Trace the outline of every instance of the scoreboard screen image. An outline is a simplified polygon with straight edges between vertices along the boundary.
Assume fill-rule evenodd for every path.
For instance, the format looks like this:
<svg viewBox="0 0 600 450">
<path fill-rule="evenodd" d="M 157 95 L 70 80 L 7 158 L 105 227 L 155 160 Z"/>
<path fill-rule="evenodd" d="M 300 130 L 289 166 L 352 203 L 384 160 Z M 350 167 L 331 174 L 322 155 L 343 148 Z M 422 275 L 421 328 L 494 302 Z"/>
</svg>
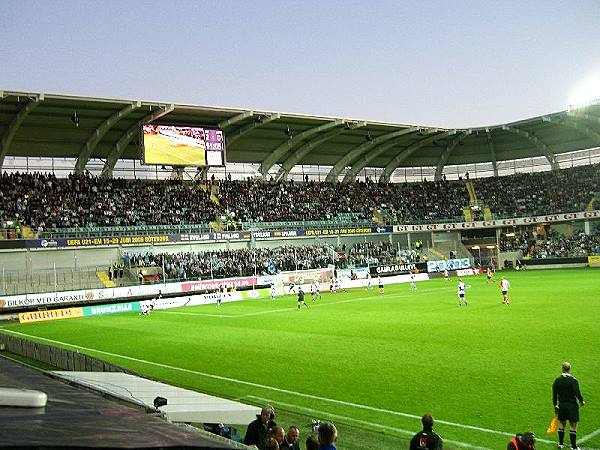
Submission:
<svg viewBox="0 0 600 450">
<path fill-rule="evenodd" d="M 223 166 L 225 162 L 225 139 L 222 131 L 217 129 L 178 126 L 170 125 L 150 125 L 143 125 L 144 164 L 153 165 L 190 166 Z"/>
</svg>

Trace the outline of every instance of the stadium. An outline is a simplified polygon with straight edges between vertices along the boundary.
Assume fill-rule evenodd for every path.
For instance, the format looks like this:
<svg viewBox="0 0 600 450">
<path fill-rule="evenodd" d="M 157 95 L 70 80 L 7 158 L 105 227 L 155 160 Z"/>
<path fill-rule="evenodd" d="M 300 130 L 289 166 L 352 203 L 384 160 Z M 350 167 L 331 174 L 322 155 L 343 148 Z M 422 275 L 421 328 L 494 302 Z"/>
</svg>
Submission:
<svg viewBox="0 0 600 450">
<path fill-rule="evenodd" d="M 0 448 L 98 448 L 299 449 L 327 423 L 335 424 L 339 450 L 384 450 L 409 447 L 424 414 L 432 414 L 445 449 L 503 449 L 516 433 L 535 432 L 537 450 L 557 448 L 557 432 L 546 432 L 555 415 L 551 389 L 564 361 L 570 361 L 587 404 L 582 408 L 576 448 L 600 450 L 600 406 L 594 401 L 598 391 L 600 288 L 600 99 L 596 98 L 543 115 L 472 128 L 452 128 L 260 109 L 0 89 L 0 416 L 4 425 Z M 261 440 L 251 441 L 251 425 L 266 409 L 269 416 Z"/>
</svg>

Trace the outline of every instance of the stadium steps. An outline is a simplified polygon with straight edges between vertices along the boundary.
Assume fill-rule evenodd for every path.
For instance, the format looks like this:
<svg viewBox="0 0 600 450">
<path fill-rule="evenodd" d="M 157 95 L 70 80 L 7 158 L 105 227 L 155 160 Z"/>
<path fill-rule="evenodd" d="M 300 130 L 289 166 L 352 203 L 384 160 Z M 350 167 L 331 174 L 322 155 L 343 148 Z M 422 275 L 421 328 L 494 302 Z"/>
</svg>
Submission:
<svg viewBox="0 0 600 450">
<path fill-rule="evenodd" d="M 22 226 L 21 229 L 21 237 L 24 239 L 32 239 L 35 237 L 32 228 L 29 226 Z"/>
<path fill-rule="evenodd" d="M 213 221 L 209 222 L 209 225 L 212 230 L 216 232 L 221 232 L 223 231 L 223 227 L 222 224 L 216 221 Z"/>
<path fill-rule="evenodd" d="M 596 205 L 600 203 L 600 192 L 594 192 L 592 199 L 591 199 L 586 208 L 586 211 L 592 211 L 595 209 Z"/>
<path fill-rule="evenodd" d="M 463 208 L 463 214 L 465 222 L 473 222 L 473 216 L 472 211 L 470 207 L 465 207 L 467 208 Z"/>
<path fill-rule="evenodd" d="M 215 205 L 220 206 L 220 202 L 218 196 L 217 197 L 218 191 L 218 187 L 214 185 L 211 188 L 210 199 Z"/>
<path fill-rule="evenodd" d="M 431 257 L 428 259 L 439 260 L 444 260 L 448 259 L 448 255 L 446 255 L 441 251 L 433 247 L 429 247 L 428 250 L 428 254 L 429 252 Z"/>
<path fill-rule="evenodd" d="M 471 181 L 465 181 L 465 186 L 467 190 L 469 195 L 470 203 L 473 205 L 477 205 L 478 201 L 476 193 L 473 185 Z"/>
<path fill-rule="evenodd" d="M 493 215 L 490 208 L 489 207 L 485 207 L 484 206 L 483 211 L 484 220 L 489 221 L 493 220 Z"/>
<path fill-rule="evenodd" d="M 108 273 L 105 271 L 97 271 L 96 274 L 98 278 L 103 284 L 106 288 L 112 288 L 117 286 L 116 283 L 111 280 L 110 279 Z"/>
<path fill-rule="evenodd" d="M 429 247 L 428 252 L 429 250 L 430 255 L 428 255 L 430 259 L 441 260 L 439 259 L 445 260 L 449 259 L 451 251 L 455 253 L 455 258 L 472 258 L 471 254 L 463 244 L 459 241 L 450 241 L 446 242 L 438 242 L 435 247 Z"/>
</svg>

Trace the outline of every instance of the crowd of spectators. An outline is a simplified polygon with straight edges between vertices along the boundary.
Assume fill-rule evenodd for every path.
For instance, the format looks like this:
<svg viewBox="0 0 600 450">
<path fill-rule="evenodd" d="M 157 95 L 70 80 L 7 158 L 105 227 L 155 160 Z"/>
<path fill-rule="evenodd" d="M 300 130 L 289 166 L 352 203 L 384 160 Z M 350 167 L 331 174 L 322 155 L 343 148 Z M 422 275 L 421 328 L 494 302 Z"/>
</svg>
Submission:
<svg viewBox="0 0 600 450">
<path fill-rule="evenodd" d="M 560 232 L 552 228 L 544 227 L 539 229 L 529 228 L 524 228 L 514 232 L 502 235 L 500 241 L 500 251 L 522 251 L 525 258 L 573 257 L 577 257 L 600 254 L 600 228 L 589 235 L 583 232 L 575 232 L 569 235 Z"/>
<path fill-rule="evenodd" d="M 389 242 L 380 241 L 378 242 L 362 242 L 353 244 L 345 253 L 349 266 L 366 266 L 388 264 L 395 264 L 414 263 L 420 261 L 421 255 L 414 249 L 401 248 L 398 244 L 394 244 Z"/>
<path fill-rule="evenodd" d="M 596 164 L 555 171 L 532 173 L 472 180 L 478 199 L 484 204 L 489 207 L 494 214 L 503 217 L 531 216 L 558 213 L 584 211 L 596 192 L 600 192 L 600 164 Z"/>
<path fill-rule="evenodd" d="M 463 181 L 441 181 L 404 184 L 382 184 L 371 182 L 337 183 L 248 180 L 244 181 L 214 180 L 199 182 L 172 180 L 155 181 L 123 179 L 101 179 L 87 175 L 71 175 L 65 179 L 41 173 L 9 174 L 0 175 L 0 220 L 15 220 L 38 231 L 80 227 L 203 224 L 222 216 L 228 216 L 236 222 L 265 222 L 319 220 L 333 220 L 342 215 L 351 220 L 369 220 L 381 213 L 384 220 L 404 223 L 462 218 L 462 208 L 469 205 L 469 197 Z M 600 164 L 557 171 L 472 180 L 478 198 L 498 216 L 515 216 L 580 211 L 586 208 L 596 192 L 600 192 Z M 213 190 L 218 201 L 210 198 Z"/>
<path fill-rule="evenodd" d="M 124 254 L 124 263 L 130 267 L 149 267 L 154 266 L 164 268 L 164 275 L 166 279 L 193 279 L 216 278 L 274 274 L 284 271 L 303 270 L 319 268 L 324 268 L 333 263 L 337 256 L 331 248 L 320 246 L 280 246 L 282 247 L 207 251 L 208 252 L 148 253 Z"/>
<path fill-rule="evenodd" d="M 137 268 L 146 267 L 159 267 L 164 270 L 164 279 L 192 279 L 215 278 L 273 274 L 286 271 L 303 270 L 327 267 L 334 264 L 339 268 L 374 265 L 411 263 L 420 261 L 420 254 L 415 250 L 404 249 L 388 242 L 365 242 L 352 245 L 348 247 L 344 244 L 338 248 L 312 245 L 300 246 L 283 246 L 271 248 L 263 248 L 223 250 L 200 252 L 156 253 L 145 252 L 141 253 L 124 253 L 123 262 L 127 267 Z"/>
<path fill-rule="evenodd" d="M 205 223 L 214 219 L 219 212 L 217 207 L 210 199 L 210 193 L 206 192 L 197 185 L 174 180 L 156 181 L 113 179 L 102 179 L 85 175 L 71 175 L 65 179 L 59 179 L 54 176 L 36 173 L 8 175 L 5 173 L 0 176 L 0 217 L 4 220 L 19 220 L 22 225 L 32 226 L 33 230 L 95 226 L 125 226 L 194 223 Z"/>
<path fill-rule="evenodd" d="M 356 219 L 370 219 L 379 211 L 383 210 L 389 213 L 394 221 L 415 221 L 444 219 L 462 215 L 462 208 L 469 203 L 468 194 L 462 182 L 427 182 L 407 184 L 381 184 L 370 182 L 338 183 L 316 182 L 312 181 L 299 183 L 290 181 L 268 182 L 253 180 L 220 182 L 219 191 L 221 204 L 229 210 L 234 212 L 236 219 L 240 219 L 244 222 L 264 222 L 310 220 L 331 220 L 342 214 L 354 214 Z"/>
</svg>

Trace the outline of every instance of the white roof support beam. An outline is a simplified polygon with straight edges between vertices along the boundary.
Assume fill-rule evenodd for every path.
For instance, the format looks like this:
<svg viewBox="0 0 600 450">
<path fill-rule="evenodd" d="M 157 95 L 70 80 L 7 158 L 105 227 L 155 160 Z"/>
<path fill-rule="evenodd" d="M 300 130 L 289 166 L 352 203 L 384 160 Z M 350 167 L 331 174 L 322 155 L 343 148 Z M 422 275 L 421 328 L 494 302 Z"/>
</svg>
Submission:
<svg viewBox="0 0 600 450">
<path fill-rule="evenodd" d="M 194 176 L 194 181 L 200 181 L 207 180 L 208 176 L 209 166 L 205 166 L 203 167 L 198 167 L 196 174 Z"/>
<path fill-rule="evenodd" d="M 167 106 L 162 106 L 160 110 L 151 113 L 130 127 L 121 137 L 114 146 L 107 158 L 103 169 L 100 176 L 102 178 L 111 178 L 116 163 L 122 155 L 124 150 L 136 134 L 140 132 L 141 127 L 145 124 L 150 123 L 163 117 L 171 112 L 175 109 L 175 105 L 173 104 Z"/>
<path fill-rule="evenodd" d="M 86 165 L 98 144 L 109 130 L 120 120 L 129 114 L 134 110 L 142 106 L 142 101 L 136 101 L 126 106 L 106 119 L 89 137 L 81 149 L 77 160 L 75 164 L 74 172 L 77 174 L 81 174 L 84 172 Z"/>
<path fill-rule="evenodd" d="M 493 141 L 493 136 L 492 138 L 491 130 L 487 129 L 486 130 L 487 140 L 488 148 L 489 148 L 492 165 L 494 176 L 494 177 L 498 177 L 498 169 L 497 158 L 495 149 L 495 145 Z"/>
<path fill-rule="evenodd" d="M 545 155 L 550 164 L 552 170 L 558 170 L 560 167 L 555 155 L 548 147 L 546 144 L 545 144 L 534 135 L 530 133 L 520 129 L 512 126 L 505 125 L 502 126 L 502 130 L 510 132 L 514 134 L 522 137 L 526 139 L 530 142 L 539 150 Z"/>
<path fill-rule="evenodd" d="M 218 124 L 218 128 L 222 130 L 224 130 L 235 124 L 245 120 L 251 117 L 253 117 L 254 113 L 253 111 L 244 111 L 244 112 L 223 121 Z"/>
<path fill-rule="evenodd" d="M 343 179 L 343 183 L 349 183 L 355 180 L 356 177 L 360 172 L 362 170 L 369 165 L 369 163 L 391 148 L 395 147 L 401 144 L 404 139 L 402 136 L 388 141 L 382 144 L 380 144 L 367 153 L 361 158 L 359 160 L 355 161 L 351 168 L 347 171 Z M 418 132 L 418 129 L 414 130 Z"/>
<path fill-rule="evenodd" d="M 341 173 L 343 169 L 362 155 L 366 153 L 374 147 L 387 142 L 393 139 L 418 131 L 418 128 L 408 128 L 399 130 L 385 134 L 359 145 L 355 147 L 342 157 L 332 168 L 326 178 L 326 182 L 336 182 L 340 173 Z M 347 181 L 345 177 L 343 181 Z M 355 172 L 360 172 L 360 169 Z"/>
<path fill-rule="evenodd" d="M 39 95 L 32 97 L 18 112 L 12 121 L 8 126 L 0 141 L 0 169 L 1 171 L 4 161 L 4 160 L 10 149 L 12 143 L 17 132 L 25 119 L 44 99 L 44 94 L 39 94 Z M 4 91 L 1 96 L 4 96 Z"/>
<path fill-rule="evenodd" d="M 331 122 L 326 123 L 316 127 L 311 128 L 302 132 L 297 135 L 293 135 L 269 154 L 262 162 L 259 170 L 265 179 L 266 178 L 271 167 L 279 161 L 281 157 L 285 155 L 289 151 L 307 139 L 317 134 L 328 130 L 332 128 L 337 127 L 346 123 L 346 121 L 342 119 L 338 119 Z"/>
<path fill-rule="evenodd" d="M 420 140 L 409 146 L 393 158 L 385 167 L 380 177 L 379 181 L 385 183 L 389 182 L 392 174 L 397 167 L 417 150 L 433 142 L 438 139 L 455 133 L 457 131 L 452 130 L 438 133 Z"/>
<path fill-rule="evenodd" d="M 453 151 L 458 144 L 466 137 L 472 133 L 469 129 L 468 131 L 461 133 L 449 143 L 441 154 L 436 169 L 434 177 L 435 181 L 441 180 L 442 176 L 443 169 L 447 163 Z"/>
<path fill-rule="evenodd" d="M 248 124 L 240 127 L 234 131 L 228 134 L 226 133 L 225 140 L 226 138 L 226 146 L 230 145 L 247 133 L 257 128 L 267 124 L 281 117 L 280 113 L 275 113 L 265 116 L 255 116 L 253 123 Z"/>
<path fill-rule="evenodd" d="M 276 178 L 278 180 L 286 178 L 292 168 L 303 158 L 320 145 L 335 136 L 345 132 L 348 130 L 352 130 L 363 127 L 367 125 L 366 120 L 361 122 L 348 122 L 343 129 L 335 129 L 321 136 L 319 136 L 310 140 L 305 144 L 298 148 L 289 158 L 284 161 Z"/>
</svg>

